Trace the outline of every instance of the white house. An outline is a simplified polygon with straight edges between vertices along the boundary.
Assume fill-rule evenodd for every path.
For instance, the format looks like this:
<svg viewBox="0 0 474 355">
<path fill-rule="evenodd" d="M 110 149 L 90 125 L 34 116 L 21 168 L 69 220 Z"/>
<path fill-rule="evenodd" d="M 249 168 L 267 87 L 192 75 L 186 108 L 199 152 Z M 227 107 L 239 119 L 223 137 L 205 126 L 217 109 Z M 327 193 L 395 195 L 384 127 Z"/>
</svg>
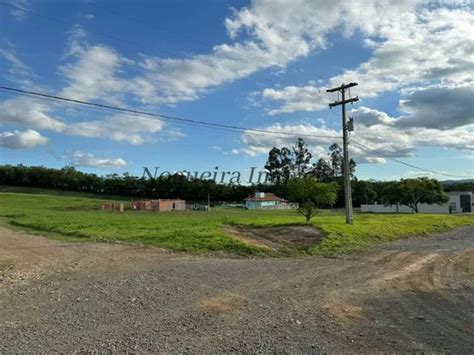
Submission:
<svg viewBox="0 0 474 355">
<path fill-rule="evenodd" d="M 297 208 L 297 204 L 290 204 L 285 200 L 277 196 L 272 193 L 266 192 L 257 192 L 244 200 L 246 209 L 288 209 Z"/>
</svg>

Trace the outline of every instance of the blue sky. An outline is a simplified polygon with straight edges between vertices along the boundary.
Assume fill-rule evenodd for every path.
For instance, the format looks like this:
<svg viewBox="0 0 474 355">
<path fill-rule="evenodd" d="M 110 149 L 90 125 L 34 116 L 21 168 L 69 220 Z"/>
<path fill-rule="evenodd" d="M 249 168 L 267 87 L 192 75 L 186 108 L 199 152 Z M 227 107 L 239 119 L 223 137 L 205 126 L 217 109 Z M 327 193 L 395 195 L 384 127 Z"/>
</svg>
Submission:
<svg viewBox="0 0 474 355">
<path fill-rule="evenodd" d="M 357 127 L 351 135 L 351 154 L 358 163 L 357 176 L 363 179 L 398 179 L 426 174 L 388 159 L 361 147 L 367 147 L 400 160 L 435 171 L 467 178 L 474 176 L 474 109 L 473 104 L 474 40 L 465 34 L 474 33 L 474 13 L 472 3 L 464 1 L 437 1 L 433 3 L 410 1 L 252 1 L 95 1 L 21 1 L 4 1 L 0 7 L 0 65 L 2 85 L 83 100 L 210 122 L 283 132 L 279 135 L 221 131 L 189 126 L 143 116 L 134 116 L 58 103 L 0 92 L 0 163 L 61 167 L 72 164 L 80 170 L 102 174 L 130 172 L 141 176 L 144 165 L 170 171 L 219 169 L 245 171 L 252 166 L 263 167 L 269 149 L 275 146 L 292 146 L 298 134 L 314 135 L 306 139 L 315 158 L 325 157 L 328 147 L 341 132 L 340 108 L 328 110 L 328 103 L 338 98 L 325 92 L 327 88 L 356 80 L 360 85 L 351 92 L 362 100 L 348 107 Z M 440 179 L 449 179 L 447 175 L 432 175 Z"/>
</svg>

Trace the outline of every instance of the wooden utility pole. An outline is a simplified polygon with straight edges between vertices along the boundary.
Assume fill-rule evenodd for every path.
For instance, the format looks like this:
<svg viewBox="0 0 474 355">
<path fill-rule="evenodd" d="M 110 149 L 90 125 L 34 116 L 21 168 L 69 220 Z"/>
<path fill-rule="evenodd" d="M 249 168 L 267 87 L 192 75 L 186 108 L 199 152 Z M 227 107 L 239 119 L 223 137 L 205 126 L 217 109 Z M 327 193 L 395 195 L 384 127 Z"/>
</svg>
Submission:
<svg viewBox="0 0 474 355">
<path fill-rule="evenodd" d="M 343 153 L 344 157 L 343 162 L 344 184 L 345 203 L 346 221 L 347 224 L 352 224 L 353 220 L 352 194 L 351 187 L 351 182 L 350 161 L 348 147 L 348 120 L 347 120 L 345 104 L 348 103 L 352 103 L 358 101 L 358 97 L 350 98 L 346 99 L 346 90 L 353 86 L 357 86 L 357 83 L 353 82 L 354 83 L 344 84 L 338 87 L 326 90 L 328 92 L 341 92 L 341 100 L 329 104 L 330 109 L 331 108 L 342 104 L 342 118 L 343 140 Z"/>
</svg>

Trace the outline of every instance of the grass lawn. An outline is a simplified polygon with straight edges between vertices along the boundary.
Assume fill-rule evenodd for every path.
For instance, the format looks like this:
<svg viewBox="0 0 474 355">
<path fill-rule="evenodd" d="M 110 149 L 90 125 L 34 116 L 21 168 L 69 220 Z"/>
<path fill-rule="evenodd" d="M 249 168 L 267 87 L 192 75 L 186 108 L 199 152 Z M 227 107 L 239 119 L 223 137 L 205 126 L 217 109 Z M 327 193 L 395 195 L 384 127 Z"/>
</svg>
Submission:
<svg viewBox="0 0 474 355">
<path fill-rule="evenodd" d="M 195 252 L 224 251 L 238 254 L 255 255 L 269 253 L 262 249 L 231 238 L 224 231 L 225 225 L 236 225 L 258 227 L 270 227 L 295 224 L 304 224 L 304 218 L 293 211 L 249 211 L 234 209 L 214 209 L 210 212 L 190 211 L 160 213 L 128 211 L 121 213 L 98 211 L 102 200 L 89 198 L 12 193 L 0 193 L 0 222 L 5 225 L 11 225 L 72 241 L 113 240 L 157 246 L 174 250 Z M 474 215 L 377 215 L 373 214 L 355 215 L 355 225 L 346 225 L 343 215 L 326 212 L 315 217 L 312 223 L 326 234 L 322 242 L 305 250 L 292 251 L 296 253 L 313 254 L 328 256 L 347 253 L 366 248 L 379 243 L 415 235 L 424 235 L 474 223 Z"/>
</svg>

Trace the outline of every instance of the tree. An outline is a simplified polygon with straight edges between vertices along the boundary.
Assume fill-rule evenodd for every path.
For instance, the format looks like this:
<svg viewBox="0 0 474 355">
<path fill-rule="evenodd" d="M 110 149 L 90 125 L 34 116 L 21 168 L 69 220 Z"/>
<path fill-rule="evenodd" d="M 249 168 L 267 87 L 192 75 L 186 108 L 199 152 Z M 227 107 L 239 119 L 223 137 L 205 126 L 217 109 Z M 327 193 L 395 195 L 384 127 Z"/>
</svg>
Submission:
<svg viewBox="0 0 474 355">
<path fill-rule="evenodd" d="M 343 176 L 344 172 L 344 163 L 343 165 L 344 158 L 342 149 L 336 142 L 329 147 L 329 158 L 333 172 L 333 177 L 338 177 Z M 355 172 L 356 162 L 352 159 L 350 159 L 349 164 L 350 172 L 350 176 L 353 177 Z"/>
<path fill-rule="evenodd" d="M 369 204 L 374 203 L 377 197 L 377 193 L 374 189 L 369 181 L 354 181 L 353 190 L 353 194 L 352 194 L 354 201 L 354 206 L 359 206 L 362 204 Z"/>
<path fill-rule="evenodd" d="M 290 178 L 292 169 L 292 157 L 291 152 L 288 148 L 284 147 L 280 149 L 274 147 L 269 151 L 269 155 L 265 167 L 268 172 L 269 180 L 272 182 L 277 184 L 284 183 Z"/>
<path fill-rule="evenodd" d="M 319 182 L 312 176 L 308 176 L 298 179 L 290 179 L 288 182 L 288 188 L 290 200 L 298 202 L 299 206 L 298 212 L 304 216 L 307 222 L 318 213 L 318 209 L 323 206 L 332 204 L 335 202 L 337 195 L 337 186 L 332 183 L 327 183 Z"/>
<path fill-rule="evenodd" d="M 328 153 L 331 166 L 333 174 L 333 177 L 337 177 L 342 176 L 343 162 L 343 158 L 342 149 L 337 145 L 339 144 L 333 143 L 329 148 L 329 153 Z"/>
<path fill-rule="evenodd" d="M 321 158 L 320 158 L 316 164 L 314 164 L 312 174 L 313 172 L 314 177 L 320 181 L 324 182 L 328 182 L 331 181 L 334 176 L 334 172 L 330 164 L 325 159 Z"/>
<path fill-rule="evenodd" d="M 444 193 L 443 188 L 441 183 L 435 179 L 430 179 L 426 177 L 422 177 L 414 179 L 403 179 L 399 182 L 396 182 L 389 185 L 384 189 L 384 203 L 399 204 L 407 206 L 411 208 L 413 212 L 418 213 L 419 209 L 418 207 L 420 203 L 432 204 L 439 203 L 446 203 L 449 199 Z"/>
<path fill-rule="evenodd" d="M 269 181 L 279 184 L 281 180 L 281 152 L 279 148 L 273 147 L 269 152 L 268 158 L 266 163 L 264 167 L 268 172 L 268 177 Z"/>
<path fill-rule="evenodd" d="M 292 173 L 293 165 L 293 159 L 292 152 L 287 147 L 283 147 L 281 150 L 280 158 L 281 164 L 281 168 L 282 182 L 286 183 L 290 178 Z"/>
<path fill-rule="evenodd" d="M 294 163 L 294 176 L 300 178 L 306 174 L 308 170 L 312 156 L 308 149 L 305 141 L 300 137 L 299 137 L 296 143 L 293 147 Z"/>
</svg>

